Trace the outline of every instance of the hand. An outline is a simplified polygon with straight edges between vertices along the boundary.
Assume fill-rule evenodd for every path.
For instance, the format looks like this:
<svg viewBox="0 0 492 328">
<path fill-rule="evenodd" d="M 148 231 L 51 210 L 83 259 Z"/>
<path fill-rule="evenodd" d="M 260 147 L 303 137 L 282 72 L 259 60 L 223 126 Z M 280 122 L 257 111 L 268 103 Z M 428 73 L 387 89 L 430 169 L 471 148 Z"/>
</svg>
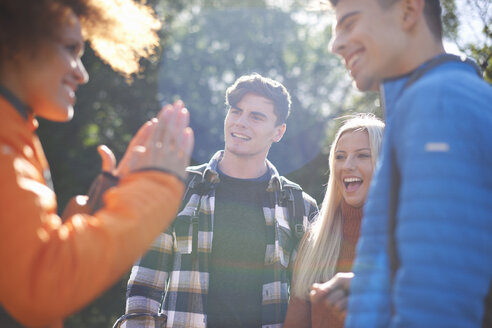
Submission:
<svg viewBox="0 0 492 328">
<path fill-rule="evenodd" d="M 106 172 L 115 175 L 116 167 L 116 160 L 114 155 L 112 151 L 105 145 L 99 145 L 97 149 L 102 161 L 101 170 L 102 172 Z"/>
<path fill-rule="evenodd" d="M 346 311 L 348 300 L 350 284 L 354 274 L 351 272 L 344 272 L 342 273 L 338 273 L 330 280 L 322 284 L 313 284 L 310 294 L 310 300 L 313 305 L 319 305 L 324 306 L 327 308 L 331 308 L 336 307 L 340 311 Z"/>
<path fill-rule="evenodd" d="M 99 174 L 93 182 L 88 192 L 88 195 L 78 195 L 70 199 L 61 216 L 64 221 L 75 214 L 92 214 L 102 206 L 102 196 L 105 191 L 117 183 L 117 177 L 111 178 L 109 175 Z M 116 167 L 116 160 L 112 151 L 106 145 L 100 145 L 97 149 L 101 157 L 102 162 L 101 171 L 115 175 Z"/>
<path fill-rule="evenodd" d="M 102 160 L 101 170 L 114 176 L 120 178 L 131 172 L 143 169 L 155 169 L 173 173 L 182 179 L 185 179 L 185 169 L 189 164 L 193 143 L 193 131 L 188 127 L 189 115 L 182 102 L 178 101 L 171 105 L 165 106 L 156 118 L 144 124 L 132 140 L 122 160 L 116 169 L 115 155 L 107 146 L 102 145 L 97 148 Z M 117 181 L 101 173 L 92 184 L 87 196 L 79 195 L 72 198 L 68 203 L 62 215 L 63 221 L 76 213 L 91 214 L 102 206 L 102 195 L 108 188 L 113 186 Z"/>
<path fill-rule="evenodd" d="M 178 101 L 171 105 L 164 106 L 157 117 L 148 122 L 143 125 L 132 140 L 118 167 L 115 171 L 115 175 L 121 178 L 131 172 L 148 169 L 155 169 L 173 173 L 182 179 L 185 179 L 185 169 L 189 164 L 192 149 L 194 140 L 193 131 L 188 127 L 189 119 L 189 114 L 182 101 Z"/>
</svg>

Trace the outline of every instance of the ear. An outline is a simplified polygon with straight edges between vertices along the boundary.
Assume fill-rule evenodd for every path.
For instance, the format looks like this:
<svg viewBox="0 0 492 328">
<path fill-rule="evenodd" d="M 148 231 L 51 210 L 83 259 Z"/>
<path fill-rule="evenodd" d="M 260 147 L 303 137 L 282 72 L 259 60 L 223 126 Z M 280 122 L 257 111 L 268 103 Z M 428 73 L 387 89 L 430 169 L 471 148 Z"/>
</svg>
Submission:
<svg viewBox="0 0 492 328">
<path fill-rule="evenodd" d="M 273 138 L 273 142 L 279 142 L 282 138 L 286 130 L 286 124 L 284 123 L 275 128 L 275 133 Z"/>
<path fill-rule="evenodd" d="M 401 3 L 403 12 L 402 21 L 402 25 L 405 30 L 409 30 L 413 29 L 416 24 L 423 18 L 424 13 L 425 0 L 403 0 Z"/>
</svg>

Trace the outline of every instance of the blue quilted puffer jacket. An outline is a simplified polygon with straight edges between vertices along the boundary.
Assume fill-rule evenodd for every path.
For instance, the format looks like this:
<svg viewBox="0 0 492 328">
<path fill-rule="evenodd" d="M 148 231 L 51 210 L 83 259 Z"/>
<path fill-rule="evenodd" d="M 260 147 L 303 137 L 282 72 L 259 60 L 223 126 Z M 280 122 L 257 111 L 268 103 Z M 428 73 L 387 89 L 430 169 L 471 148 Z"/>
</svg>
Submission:
<svg viewBox="0 0 492 328">
<path fill-rule="evenodd" d="M 485 312 L 484 299 L 489 291 L 492 277 L 492 88 L 478 76 L 474 66 L 454 56 L 440 55 L 408 75 L 385 81 L 381 87 L 386 116 L 386 127 L 382 150 L 367 202 L 354 267 L 355 277 L 352 281 L 346 327 L 435 327 L 456 328 L 481 327 Z M 390 250 L 394 250 L 399 263 L 396 270 L 390 270 Z M 395 222 L 393 249 L 390 243 L 391 222 Z"/>
</svg>

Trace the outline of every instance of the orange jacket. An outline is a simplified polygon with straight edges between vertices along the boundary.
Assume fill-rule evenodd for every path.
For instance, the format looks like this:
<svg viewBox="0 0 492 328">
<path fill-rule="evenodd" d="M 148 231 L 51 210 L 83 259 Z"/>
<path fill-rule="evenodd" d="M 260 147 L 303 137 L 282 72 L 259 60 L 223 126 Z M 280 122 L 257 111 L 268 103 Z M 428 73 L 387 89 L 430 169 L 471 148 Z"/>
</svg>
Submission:
<svg viewBox="0 0 492 328">
<path fill-rule="evenodd" d="M 64 317 L 81 308 L 100 294 L 120 277 L 170 223 L 174 219 L 183 193 L 184 185 L 173 175 L 152 171 L 134 173 L 119 181 L 118 186 L 110 189 L 104 194 L 105 206 L 93 215 L 75 214 L 63 223 L 57 213 L 56 195 L 48 186 L 45 177 L 49 170 L 39 139 L 34 132 L 38 123 L 33 117 L 23 118 L 10 103 L 0 96 L 0 264 L 0 304 L 17 320 L 27 326 L 46 326 L 58 322 Z"/>
</svg>

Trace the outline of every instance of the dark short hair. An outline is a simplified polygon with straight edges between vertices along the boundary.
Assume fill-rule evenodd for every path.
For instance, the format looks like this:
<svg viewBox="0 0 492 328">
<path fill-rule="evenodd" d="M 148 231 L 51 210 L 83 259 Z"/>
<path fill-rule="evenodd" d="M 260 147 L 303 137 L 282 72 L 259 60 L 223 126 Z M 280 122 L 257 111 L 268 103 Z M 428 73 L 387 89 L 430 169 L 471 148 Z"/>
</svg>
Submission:
<svg viewBox="0 0 492 328">
<path fill-rule="evenodd" d="M 436 40 L 441 40 L 443 32 L 442 31 L 442 22 L 441 17 L 442 11 L 441 7 L 440 0 L 425 0 L 424 15 L 429 28 Z M 382 8 L 388 8 L 396 2 L 401 0 L 377 0 L 380 4 Z M 342 0 L 329 0 L 332 6 L 335 7 Z"/>
<path fill-rule="evenodd" d="M 233 85 L 228 88 L 226 92 L 225 102 L 228 107 L 235 107 L 248 92 L 268 99 L 272 101 L 274 105 L 274 111 L 277 117 L 276 126 L 285 123 L 290 113 L 291 100 L 290 95 L 285 87 L 279 82 L 266 77 L 264 77 L 256 73 L 249 75 L 244 75 L 238 78 Z"/>
</svg>

